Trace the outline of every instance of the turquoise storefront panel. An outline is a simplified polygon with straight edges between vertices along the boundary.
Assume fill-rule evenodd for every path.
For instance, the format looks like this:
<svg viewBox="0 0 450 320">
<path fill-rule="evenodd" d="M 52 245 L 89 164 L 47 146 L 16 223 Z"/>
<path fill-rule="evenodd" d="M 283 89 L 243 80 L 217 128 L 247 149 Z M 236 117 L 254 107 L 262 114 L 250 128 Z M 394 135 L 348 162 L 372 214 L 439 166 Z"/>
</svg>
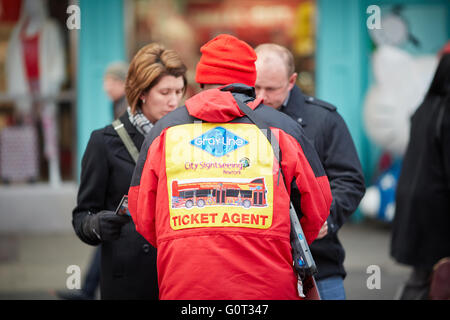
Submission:
<svg viewBox="0 0 450 320">
<path fill-rule="evenodd" d="M 365 95 L 372 81 L 371 60 L 371 55 L 373 48 L 366 23 L 370 15 L 366 11 L 370 5 L 376 5 L 380 7 L 382 16 L 388 14 L 394 5 L 403 5 L 402 15 L 410 22 L 408 26 L 411 32 L 420 42 L 420 47 L 415 47 L 410 41 L 401 48 L 412 54 L 433 54 L 450 38 L 450 1 L 442 0 L 318 0 L 316 74 L 316 96 L 335 104 L 348 125 L 358 151 L 368 185 L 372 181 L 374 170 L 382 150 L 369 139 L 365 132 L 362 115 Z"/>
<path fill-rule="evenodd" d="M 82 157 L 91 133 L 95 129 L 103 127 L 112 121 L 112 106 L 103 89 L 103 74 L 109 63 L 125 59 L 125 54 L 123 0 L 80 0 L 79 4 L 81 15 L 81 28 L 79 32 L 77 97 L 77 162 L 79 170 Z"/>
<path fill-rule="evenodd" d="M 450 1 L 444 0 L 317 0 L 317 42 L 316 65 L 316 93 L 317 97 L 335 104 L 348 126 L 355 143 L 363 168 L 367 186 L 371 185 L 376 177 L 378 161 L 383 150 L 372 142 L 366 133 L 363 121 L 363 109 L 364 99 L 368 89 L 372 83 L 371 57 L 374 47 L 370 38 L 366 22 L 370 14 L 365 11 L 371 5 L 376 5 L 380 7 L 382 16 L 391 12 L 394 5 L 403 5 L 402 14 L 409 23 L 408 27 L 410 31 L 420 42 L 420 46 L 416 47 L 410 41 L 400 48 L 414 55 L 436 53 L 445 42 L 450 39 Z M 359 210 L 351 217 L 356 221 L 361 220 L 362 216 Z"/>
</svg>

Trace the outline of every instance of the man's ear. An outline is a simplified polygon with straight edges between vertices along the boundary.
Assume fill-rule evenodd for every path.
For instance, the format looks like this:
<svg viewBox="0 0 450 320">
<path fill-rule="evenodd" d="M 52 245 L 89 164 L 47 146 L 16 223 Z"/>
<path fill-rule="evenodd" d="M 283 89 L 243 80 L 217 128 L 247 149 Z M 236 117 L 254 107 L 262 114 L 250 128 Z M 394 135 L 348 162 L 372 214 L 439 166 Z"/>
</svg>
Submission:
<svg viewBox="0 0 450 320">
<path fill-rule="evenodd" d="M 289 84 L 289 89 L 290 91 L 293 87 L 295 85 L 298 74 L 295 71 L 289 78 L 288 80 Z"/>
</svg>

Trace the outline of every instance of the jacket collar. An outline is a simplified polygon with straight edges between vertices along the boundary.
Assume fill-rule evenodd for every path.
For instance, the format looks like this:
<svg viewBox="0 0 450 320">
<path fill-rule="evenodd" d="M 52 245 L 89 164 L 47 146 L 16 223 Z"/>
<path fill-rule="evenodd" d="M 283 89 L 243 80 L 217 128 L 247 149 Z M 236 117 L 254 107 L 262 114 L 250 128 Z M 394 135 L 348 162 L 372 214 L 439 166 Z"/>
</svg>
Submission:
<svg viewBox="0 0 450 320">
<path fill-rule="evenodd" d="M 287 114 L 295 119 L 299 123 L 303 126 L 306 126 L 307 124 L 306 120 L 302 116 L 305 105 L 305 98 L 300 88 L 296 85 L 294 85 L 290 92 L 289 100 L 286 106 L 282 106 L 279 110 Z"/>
<path fill-rule="evenodd" d="M 252 101 L 256 98 L 256 95 L 254 87 L 251 87 L 244 84 L 238 83 L 234 83 L 221 87 L 220 90 L 223 91 L 230 91 L 233 95 L 234 96 L 245 103 Z"/>
<path fill-rule="evenodd" d="M 135 127 L 131 123 L 128 116 L 128 112 L 126 110 L 119 118 L 122 123 L 123 123 L 125 128 L 130 136 L 133 136 L 139 133 Z"/>
<path fill-rule="evenodd" d="M 207 122 L 225 123 L 245 115 L 240 109 L 236 99 L 248 104 L 250 108 L 255 109 L 260 103 L 262 99 L 255 99 L 255 92 L 253 87 L 250 87 L 243 84 L 235 83 L 216 88 L 202 91 L 185 101 L 185 104 L 189 115 Z"/>
<path fill-rule="evenodd" d="M 135 143 L 140 145 L 143 141 L 145 137 L 140 133 L 139 132 L 129 120 L 127 111 L 125 111 L 119 118 L 120 120 L 123 124 L 127 132 Z M 117 136 L 119 136 L 112 126 L 109 126 L 110 130 L 106 130 L 106 134 Z"/>
</svg>

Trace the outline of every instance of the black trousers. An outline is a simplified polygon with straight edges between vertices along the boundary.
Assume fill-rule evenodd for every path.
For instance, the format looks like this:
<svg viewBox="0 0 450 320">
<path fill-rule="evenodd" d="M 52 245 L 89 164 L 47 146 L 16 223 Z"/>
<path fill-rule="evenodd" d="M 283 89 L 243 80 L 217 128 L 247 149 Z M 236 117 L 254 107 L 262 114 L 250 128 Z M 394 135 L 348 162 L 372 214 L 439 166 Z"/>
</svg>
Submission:
<svg viewBox="0 0 450 320">
<path fill-rule="evenodd" d="M 95 250 L 87 273 L 82 287 L 82 291 L 89 297 L 94 298 L 96 290 L 99 285 L 101 268 L 100 266 L 101 258 L 101 246 L 98 246 Z"/>
</svg>

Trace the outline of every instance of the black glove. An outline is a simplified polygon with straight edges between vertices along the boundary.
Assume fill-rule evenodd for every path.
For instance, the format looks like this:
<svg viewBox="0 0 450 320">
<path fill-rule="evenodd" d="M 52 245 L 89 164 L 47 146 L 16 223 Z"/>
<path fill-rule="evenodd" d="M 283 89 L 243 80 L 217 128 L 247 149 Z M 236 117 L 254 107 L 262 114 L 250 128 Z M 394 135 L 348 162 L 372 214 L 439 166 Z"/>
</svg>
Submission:
<svg viewBox="0 0 450 320">
<path fill-rule="evenodd" d="M 119 238 L 122 226 L 130 221 L 130 217 L 122 215 L 117 215 L 113 212 L 104 210 L 94 214 L 90 213 L 85 219 L 86 220 L 83 225 L 83 231 L 85 235 L 92 239 L 96 239 L 102 241 L 109 241 L 116 240 Z"/>
</svg>

